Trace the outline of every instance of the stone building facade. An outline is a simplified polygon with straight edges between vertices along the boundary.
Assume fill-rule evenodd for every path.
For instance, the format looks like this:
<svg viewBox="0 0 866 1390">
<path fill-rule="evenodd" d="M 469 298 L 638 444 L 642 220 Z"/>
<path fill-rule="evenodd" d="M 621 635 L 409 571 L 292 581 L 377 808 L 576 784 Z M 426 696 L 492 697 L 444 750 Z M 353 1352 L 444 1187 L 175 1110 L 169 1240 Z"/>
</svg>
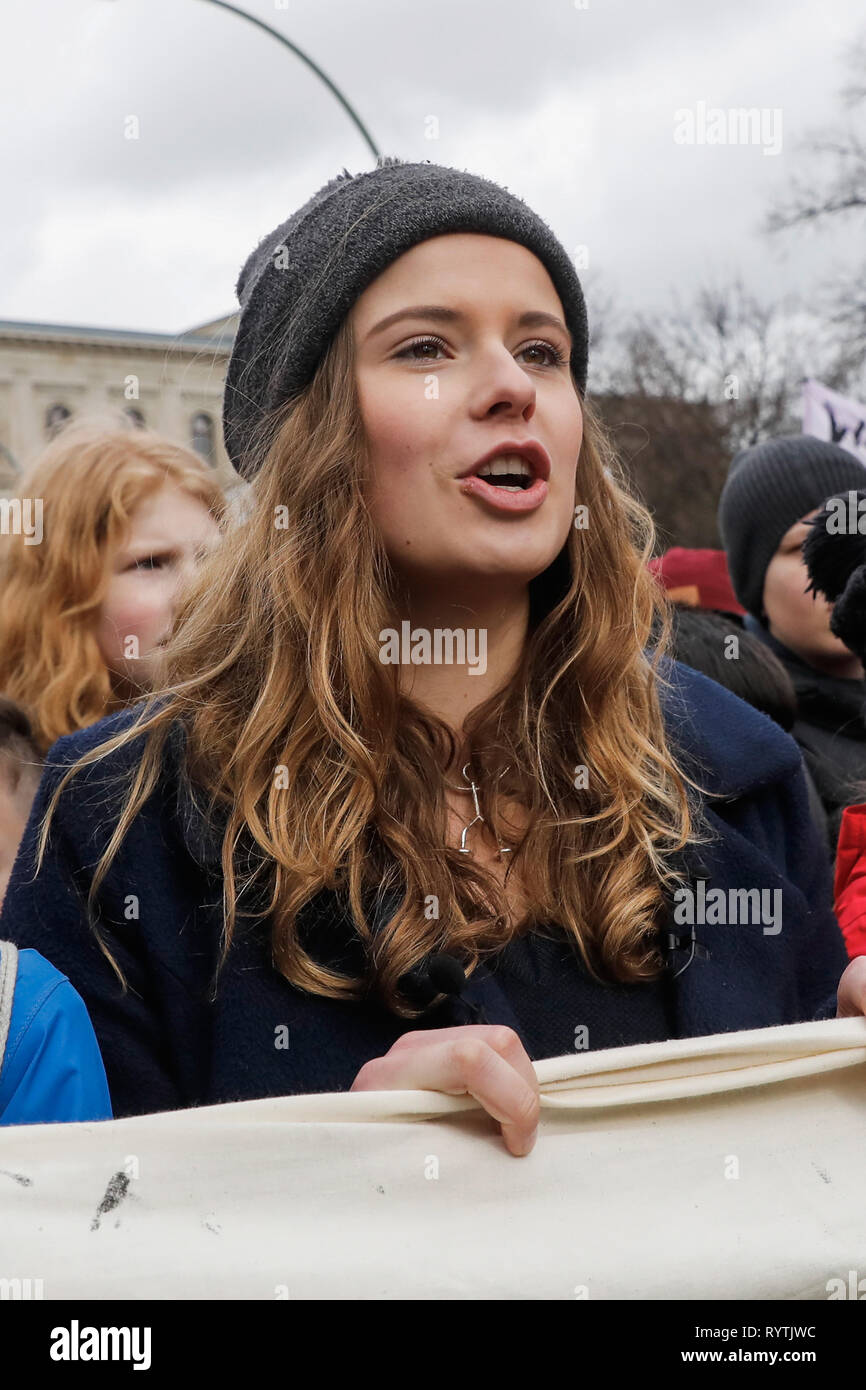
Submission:
<svg viewBox="0 0 866 1390">
<path fill-rule="evenodd" d="M 214 467 L 224 488 L 233 489 L 239 507 L 244 490 L 228 459 L 222 442 L 221 409 L 224 376 L 237 324 L 236 313 L 175 335 L 0 320 L 0 497 L 15 492 L 21 472 L 27 468 L 68 413 L 76 415 L 114 405 L 159 432 L 194 449 Z M 718 548 L 715 510 L 730 458 L 723 419 L 715 408 L 660 396 L 593 396 L 636 490 L 655 516 L 662 548 L 670 543 L 694 547 Z"/>
<path fill-rule="evenodd" d="M 193 449 L 214 468 L 225 488 L 239 482 L 222 443 L 221 412 L 223 381 L 238 317 L 230 315 L 177 335 L 0 320 L 0 494 L 8 495 L 16 490 L 20 478 L 64 419 L 113 408 L 127 412 L 133 420 Z"/>
</svg>

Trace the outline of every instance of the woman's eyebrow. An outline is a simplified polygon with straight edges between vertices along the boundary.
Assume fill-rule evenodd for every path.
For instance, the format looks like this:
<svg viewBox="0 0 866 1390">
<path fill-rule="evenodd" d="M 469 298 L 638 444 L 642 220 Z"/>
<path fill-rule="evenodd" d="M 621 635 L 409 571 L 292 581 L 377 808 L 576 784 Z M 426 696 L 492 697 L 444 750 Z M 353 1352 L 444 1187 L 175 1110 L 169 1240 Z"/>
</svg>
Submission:
<svg viewBox="0 0 866 1390">
<path fill-rule="evenodd" d="M 463 322 L 466 316 L 459 311 L 442 306 L 432 305 L 410 306 L 386 317 L 371 329 L 366 335 L 368 339 L 382 332 L 400 320 L 413 317 L 432 319 L 445 323 Z M 553 326 L 558 329 L 572 342 L 572 336 L 565 324 L 556 316 L 545 311 L 529 310 L 520 315 L 516 322 L 518 327 L 538 327 Z"/>
</svg>

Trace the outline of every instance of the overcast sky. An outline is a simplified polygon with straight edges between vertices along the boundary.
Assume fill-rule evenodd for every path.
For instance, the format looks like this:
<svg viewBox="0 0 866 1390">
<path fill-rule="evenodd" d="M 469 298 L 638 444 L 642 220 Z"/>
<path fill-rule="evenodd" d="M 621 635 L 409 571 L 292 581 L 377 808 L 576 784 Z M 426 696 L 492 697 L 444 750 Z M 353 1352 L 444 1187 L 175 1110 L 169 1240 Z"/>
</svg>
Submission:
<svg viewBox="0 0 866 1390">
<path fill-rule="evenodd" d="M 585 10 L 568 0 L 238 0 L 309 53 L 353 103 L 384 153 L 460 167 L 493 178 L 521 196 L 547 220 L 567 248 L 588 247 L 588 281 L 628 306 L 653 307 L 704 282 L 740 274 L 764 293 L 811 292 L 831 265 L 856 264 L 855 224 L 820 238 L 792 234 L 770 240 L 759 231 L 762 217 L 802 164 L 802 137 L 839 114 L 845 55 L 866 27 L 861 0 L 589 0 Z M 238 268 L 253 245 L 344 166 L 357 173 L 374 163 L 358 132 L 325 86 L 298 60 L 259 29 L 204 0 L 30 0 L 0 12 L 2 213 L 0 220 L 0 317 L 177 332 L 233 310 Z M 681 145 L 674 140 L 675 110 L 706 106 L 781 109 L 782 152 L 767 156 L 760 145 Z M 125 120 L 138 117 L 139 139 L 124 139 Z M 430 116 L 438 119 L 439 139 L 426 139 Z"/>
</svg>

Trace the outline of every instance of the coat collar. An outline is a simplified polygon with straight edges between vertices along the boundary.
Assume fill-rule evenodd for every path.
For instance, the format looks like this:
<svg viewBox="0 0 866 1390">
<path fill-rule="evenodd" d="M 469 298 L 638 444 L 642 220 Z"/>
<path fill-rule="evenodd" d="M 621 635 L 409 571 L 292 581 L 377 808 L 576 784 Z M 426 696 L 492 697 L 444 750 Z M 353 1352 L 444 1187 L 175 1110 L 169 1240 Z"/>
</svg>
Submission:
<svg viewBox="0 0 866 1390">
<path fill-rule="evenodd" d="M 844 727 L 846 737 L 862 740 L 866 740 L 866 725 L 863 718 L 866 701 L 866 680 L 839 677 L 820 671 L 806 663 L 777 639 L 751 615 L 747 615 L 743 626 L 777 655 L 787 670 L 795 689 L 800 715 L 807 721 L 833 731 Z"/>
<path fill-rule="evenodd" d="M 670 744 L 684 771 L 705 791 L 715 797 L 731 800 L 756 792 L 794 773 L 801 762 L 801 754 L 796 744 L 774 721 L 707 677 L 678 662 L 665 660 L 661 666 L 660 701 Z"/>
</svg>

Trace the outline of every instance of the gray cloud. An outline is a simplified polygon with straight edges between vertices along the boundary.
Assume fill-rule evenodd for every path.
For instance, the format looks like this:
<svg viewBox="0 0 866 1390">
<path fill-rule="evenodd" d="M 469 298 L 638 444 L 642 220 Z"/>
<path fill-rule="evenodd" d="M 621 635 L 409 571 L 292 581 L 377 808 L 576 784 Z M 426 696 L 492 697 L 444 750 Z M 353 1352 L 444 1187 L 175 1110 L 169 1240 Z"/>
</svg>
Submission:
<svg viewBox="0 0 866 1390">
<path fill-rule="evenodd" d="M 536 207 L 567 245 L 590 248 L 589 282 L 600 280 L 626 302 L 648 307 L 701 281 L 735 273 L 780 293 L 817 282 L 829 245 L 843 261 L 853 241 L 853 228 L 822 244 L 802 239 L 768 242 L 757 231 L 762 215 L 798 165 L 797 140 L 837 111 L 843 48 L 857 37 L 858 1 L 733 0 L 721 7 L 696 6 L 692 0 L 593 0 L 581 11 L 571 1 L 441 0 L 429 7 L 392 0 L 335 0 L 278 7 L 263 0 L 244 0 L 249 9 L 293 37 L 346 92 L 386 153 L 435 160 L 495 177 Z M 1 158 L 6 214 L 0 225 L 0 316 L 178 330 L 232 308 L 236 271 L 254 242 L 342 167 L 369 168 L 370 156 L 336 101 L 301 63 L 252 26 L 200 0 L 44 0 L 4 16 L 0 33 L 5 60 Z M 683 147 L 673 141 L 674 110 L 699 103 L 782 108 L 784 146 L 774 158 L 753 147 Z M 123 138 L 129 115 L 141 122 L 137 141 Z M 439 120 L 439 139 L 424 138 L 430 116 Z"/>
</svg>

